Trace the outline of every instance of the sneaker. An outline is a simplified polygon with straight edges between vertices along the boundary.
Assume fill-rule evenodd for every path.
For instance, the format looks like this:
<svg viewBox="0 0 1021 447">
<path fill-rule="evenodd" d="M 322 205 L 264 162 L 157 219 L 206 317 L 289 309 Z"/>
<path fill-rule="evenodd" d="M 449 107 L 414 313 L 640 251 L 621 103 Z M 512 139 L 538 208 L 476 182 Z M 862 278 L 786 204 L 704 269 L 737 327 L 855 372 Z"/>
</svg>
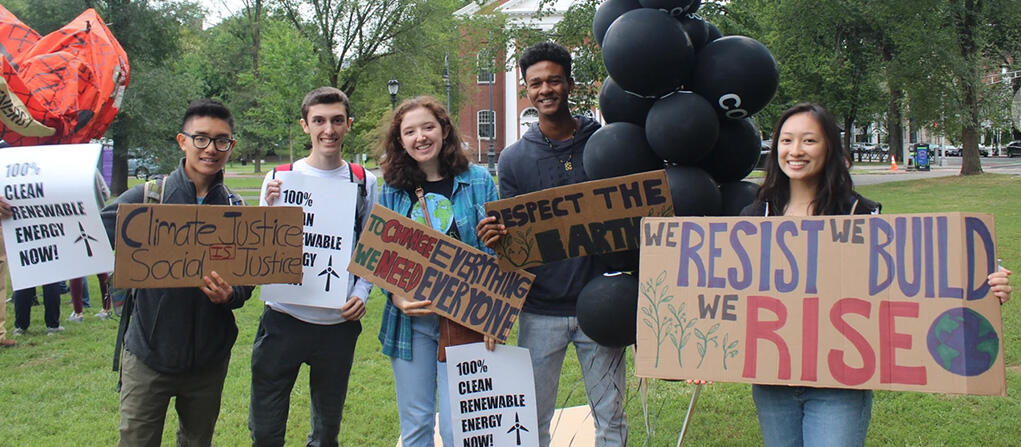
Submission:
<svg viewBox="0 0 1021 447">
<path fill-rule="evenodd" d="M 105 310 L 103 310 L 95 314 L 96 318 L 104 320 L 109 319 L 111 315 L 109 311 Z"/>
<path fill-rule="evenodd" d="M 14 335 L 22 335 L 26 333 L 26 329 L 15 327 L 14 331 L 13 332 Z"/>
<path fill-rule="evenodd" d="M 5 348 L 12 347 L 18 343 L 14 340 L 5 338 L 4 339 L 0 339 L 0 348 Z"/>
<path fill-rule="evenodd" d="M 59 327 L 52 328 L 48 327 L 47 330 L 47 335 L 53 335 L 60 332 L 64 331 L 66 329 L 62 326 L 57 326 Z"/>
<path fill-rule="evenodd" d="M 82 313 L 74 313 L 72 312 L 69 316 L 67 320 L 70 322 L 74 322 L 81 323 L 83 322 L 84 318 Z"/>
</svg>

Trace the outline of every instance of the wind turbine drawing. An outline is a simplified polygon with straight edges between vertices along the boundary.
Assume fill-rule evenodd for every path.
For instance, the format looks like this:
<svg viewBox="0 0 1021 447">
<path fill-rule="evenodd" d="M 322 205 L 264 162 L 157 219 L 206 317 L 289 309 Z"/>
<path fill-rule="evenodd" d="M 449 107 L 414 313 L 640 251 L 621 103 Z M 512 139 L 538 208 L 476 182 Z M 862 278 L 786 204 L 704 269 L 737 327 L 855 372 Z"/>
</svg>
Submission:
<svg viewBox="0 0 1021 447">
<path fill-rule="evenodd" d="M 516 435 L 516 445 L 521 445 L 521 437 L 520 432 L 523 431 L 528 432 L 529 430 L 520 424 L 519 416 L 517 412 L 515 412 L 515 424 L 506 432 L 509 433 L 514 431 Z"/>
<path fill-rule="evenodd" d="M 327 267 L 316 276 L 322 276 L 326 275 L 327 280 L 326 281 L 325 291 L 328 292 L 330 291 L 330 286 L 331 276 L 339 278 L 339 276 L 333 268 L 332 270 L 332 254 L 329 258 Z"/>
<path fill-rule="evenodd" d="M 75 239 L 74 243 L 83 242 L 86 248 L 88 257 L 93 257 L 93 252 L 91 248 L 90 241 L 98 242 L 98 240 L 88 234 L 84 229 L 83 224 L 79 220 L 78 224 L 80 231 L 80 235 Z"/>
</svg>

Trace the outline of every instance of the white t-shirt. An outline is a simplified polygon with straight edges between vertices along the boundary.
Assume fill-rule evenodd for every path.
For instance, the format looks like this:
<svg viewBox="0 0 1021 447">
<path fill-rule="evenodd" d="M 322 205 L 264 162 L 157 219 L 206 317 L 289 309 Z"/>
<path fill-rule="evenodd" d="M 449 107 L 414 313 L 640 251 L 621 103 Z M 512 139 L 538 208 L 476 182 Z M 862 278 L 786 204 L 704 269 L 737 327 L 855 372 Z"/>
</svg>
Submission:
<svg viewBox="0 0 1021 447">
<path fill-rule="evenodd" d="M 341 315 L 340 310 L 286 303 L 275 303 L 263 297 L 267 305 L 273 309 L 287 314 L 299 320 L 314 324 L 331 325 L 346 321 Z M 350 179 L 349 165 L 346 161 L 338 168 L 331 170 L 324 170 L 311 167 L 304 158 L 293 163 L 292 171 L 315 177 Z M 364 170 L 367 205 L 362 220 L 362 229 L 367 226 L 372 207 L 377 201 L 377 185 L 375 176 L 369 170 Z M 354 296 L 362 299 L 363 303 L 367 301 L 372 284 L 365 279 L 349 275 L 348 297 Z M 266 176 L 260 191 L 260 205 L 267 205 L 265 198 L 267 183 L 274 178 L 272 169 Z"/>
</svg>

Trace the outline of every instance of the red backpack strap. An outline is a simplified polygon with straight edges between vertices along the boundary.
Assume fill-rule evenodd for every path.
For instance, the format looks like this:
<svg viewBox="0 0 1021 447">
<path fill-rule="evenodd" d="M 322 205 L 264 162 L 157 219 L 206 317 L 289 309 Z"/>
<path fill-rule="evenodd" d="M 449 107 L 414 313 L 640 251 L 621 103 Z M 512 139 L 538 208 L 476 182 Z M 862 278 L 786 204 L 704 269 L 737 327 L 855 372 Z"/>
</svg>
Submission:
<svg viewBox="0 0 1021 447">
<path fill-rule="evenodd" d="M 365 177 L 364 168 L 360 165 L 356 163 L 349 162 L 350 167 L 351 171 L 355 178 L 356 178 L 360 181 L 364 181 Z"/>
<path fill-rule="evenodd" d="M 284 172 L 291 171 L 293 166 L 293 163 L 289 163 L 285 164 L 279 165 L 273 168 L 273 174 L 271 178 L 275 178 L 276 171 L 277 172 Z"/>
</svg>

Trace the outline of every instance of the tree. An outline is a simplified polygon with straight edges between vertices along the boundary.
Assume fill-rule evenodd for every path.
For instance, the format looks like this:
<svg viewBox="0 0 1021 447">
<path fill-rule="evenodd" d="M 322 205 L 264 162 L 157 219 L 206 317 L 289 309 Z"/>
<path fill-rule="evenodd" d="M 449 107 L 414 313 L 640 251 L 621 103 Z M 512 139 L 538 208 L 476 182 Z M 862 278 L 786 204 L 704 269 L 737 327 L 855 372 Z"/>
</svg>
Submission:
<svg viewBox="0 0 1021 447">
<path fill-rule="evenodd" d="M 270 21 L 265 23 L 260 59 L 264 62 L 257 76 L 254 68 L 239 77 L 241 87 L 254 91 L 255 105 L 241 112 L 242 128 L 240 150 L 241 154 L 255 161 L 254 171 L 261 172 L 261 155 L 271 146 L 281 148 L 285 144 L 293 162 L 295 137 L 303 133 L 299 123 L 301 98 L 309 91 L 322 83 L 323 79 L 318 72 L 318 64 L 310 56 L 314 50 L 312 43 L 299 34 L 287 23 L 280 21 Z"/>
</svg>

